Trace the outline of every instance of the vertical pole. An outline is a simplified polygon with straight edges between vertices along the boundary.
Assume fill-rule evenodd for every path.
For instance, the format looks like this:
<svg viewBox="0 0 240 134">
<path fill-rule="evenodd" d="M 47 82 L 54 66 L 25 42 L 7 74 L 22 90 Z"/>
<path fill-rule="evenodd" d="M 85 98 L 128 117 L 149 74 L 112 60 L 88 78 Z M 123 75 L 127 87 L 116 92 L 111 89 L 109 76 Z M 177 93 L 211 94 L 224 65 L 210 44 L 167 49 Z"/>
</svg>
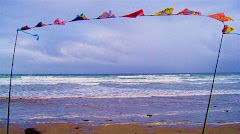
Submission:
<svg viewBox="0 0 240 134">
<path fill-rule="evenodd" d="M 15 52 L 17 40 L 18 34 L 18 30 L 17 30 L 15 42 L 13 54 L 12 59 L 11 73 L 10 76 L 9 91 L 8 98 L 8 102 L 7 117 L 7 134 L 9 134 L 9 124 L 10 110 L 10 102 L 11 98 L 10 100 L 11 94 L 11 89 L 12 75 L 14 62 Z"/>
<path fill-rule="evenodd" d="M 207 110 L 205 118 L 204 125 L 202 130 L 202 134 L 204 134 L 207 121 L 209 109 L 211 101 L 213 88 L 214 86 L 215 78 L 217 70 L 219 58 L 220 56 L 221 49 L 223 37 L 223 33 L 222 32 L 221 42 L 220 43 L 218 55 L 216 65 L 214 74 L 212 83 L 211 90 L 208 103 Z"/>
</svg>

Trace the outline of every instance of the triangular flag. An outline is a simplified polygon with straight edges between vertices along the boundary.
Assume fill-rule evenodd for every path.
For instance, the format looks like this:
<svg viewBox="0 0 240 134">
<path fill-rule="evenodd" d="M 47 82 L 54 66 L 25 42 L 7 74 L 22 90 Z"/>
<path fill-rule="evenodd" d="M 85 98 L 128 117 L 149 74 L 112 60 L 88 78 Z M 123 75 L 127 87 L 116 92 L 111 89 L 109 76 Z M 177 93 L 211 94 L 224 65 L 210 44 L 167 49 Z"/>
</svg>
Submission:
<svg viewBox="0 0 240 134">
<path fill-rule="evenodd" d="M 18 31 L 23 30 L 25 30 L 32 29 L 26 25 L 27 26 L 24 26 L 18 29 Z"/>
<path fill-rule="evenodd" d="M 186 8 L 185 9 L 178 13 L 176 14 L 179 15 L 202 15 L 201 12 L 189 10 L 190 9 Z"/>
<path fill-rule="evenodd" d="M 209 15 L 207 16 L 218 20 L 222 22 L 230 21 L 233 20 L 233 19 L 227 16 L 226 17 L 224 13 L 218 13 L 216 14 Z"/>
<path fill-rule="evenodd" d="M 65 25 L 66 21 L 65 20 L 61 21 L 60 20 L 58 17 L 53 23 L 53 24 L 60 25 Z"/>
<path fill-rule="evenodd" d="M 173 15 L 173 13 L 174 7 L 172 7 L 174 6 L 170 7 L 155 13 L 153 15 L 157 16 L 158 15 Z"/>
<path fill-rule="evenodd" d="M 112 13 L 112 10 L 108 11 L 110 12 L 106 12 L 102 13 L 102 15 L 98 17 L 98 19 L 109 18 L 116 18 L 116 15 Z"/>
<path fill-rule="evenodd" d="M 81 15 L 77 15 L 76 18 L 75 18 L 71 21 L 84 20 L 88 20 L 88 18 L 82 13 Z"/>
<path fill-rule="evenodd" d="M 227 25 L 224 25 L 223 31 L 222 29 L 223 34 L 227 34 L 235 30 L 236 29 Z"/>
<path fill-rule="evenodd" d="M 43 22 L 39 22 L 35 27 L 41 27 L 46 26 L 48 25 L 41 23 Z"/>
<path fill-rule="evenodd" d="M 122 16 L 122 17 L 126 17 L 135 18 L 138 16 L 144 16 L 144 13 L 142 8 L 141 10 L 139 10 L 133 13 Z"/>
</svg>

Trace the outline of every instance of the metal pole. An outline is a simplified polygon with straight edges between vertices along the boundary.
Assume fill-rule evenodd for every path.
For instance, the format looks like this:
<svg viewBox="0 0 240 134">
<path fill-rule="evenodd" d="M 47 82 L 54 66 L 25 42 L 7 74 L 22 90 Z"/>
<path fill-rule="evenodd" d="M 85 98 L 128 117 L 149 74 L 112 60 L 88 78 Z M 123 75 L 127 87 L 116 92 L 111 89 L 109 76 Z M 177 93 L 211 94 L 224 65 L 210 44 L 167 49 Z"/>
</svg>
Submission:
<svg viewBox="0 0 240 134">
<path fill-rule="evenodd" d="M 209 109 L 211 101 L 213 88 L 214 86 L 215 78 L 217 70 L 219 58 L 220 56 L 221 49 L 223 37 L 223 33 L 222 32 L 221 42 L 220 43 L 218 55 L 216 65 L 214 74 L 212 84 L 211 90 L 208 103 L 207 110 L 205 118 L 204 125 L 202 130 L 202 134 L 204 134 L 207 121 Z"/>
<path fill-rule="evenodd" d="M 10 100 L 11 94 L 11 88 L 12 76 L 14 61 L 14 59 L 16 46 L 18 34 L 18 30 L 17 30 L 15 42 L 13 54 L 12 59 L 11 73 L 10 76 L 9 91 L 8 98 L 8 102 L 7 117 L 7 134 L 9 134 L 9 124 L 10 110 L 10 102 L 11 98 Z"/>
</svg>

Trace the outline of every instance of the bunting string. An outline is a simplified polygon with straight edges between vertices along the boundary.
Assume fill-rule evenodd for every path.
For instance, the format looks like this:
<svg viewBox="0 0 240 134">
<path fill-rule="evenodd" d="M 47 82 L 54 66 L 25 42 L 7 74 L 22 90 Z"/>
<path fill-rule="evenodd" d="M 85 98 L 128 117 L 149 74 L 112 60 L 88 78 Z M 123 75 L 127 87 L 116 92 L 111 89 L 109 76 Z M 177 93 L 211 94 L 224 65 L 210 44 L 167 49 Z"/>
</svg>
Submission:
<svg viewBox="0 0 240 134">
<path fill-rule="evenodd" d="M 96 18 L 92 18 L 88 19 L 83 13 L 81 15 L 77 15 L 77 17 L 72 20 L 68 21 L 62 20 L 62 21 L 58 18 L 52 23 L 48 24 L 44 24 L 41 22 L 39 22 L 36 26 L 32 27 L 24 26 L 17 30 L 27 30 L 38 27 L 42 27 L 52 25 L 64 25 L 69 22 L 72 22 L 86 20 L 90 20 L 112 18 L 120 18 L 124 17 L 135 18 L 141 16 L 163 16 L 180 15 L 193 15 L 209 17 L 217 20 L 223 22 L 229 21 L 233 20 L 233 19 L 227 16 L 223 13 L 219 13 L 210 15 L 203 15 L 201 12 L 197 11 L 190 10 L 187 8 L 186 8 L 178 13 L 175 14 L 173 13 L 174 7 L 170 7 L 168 8 L 167 8 L 151 15 L 145 15 L 143 9 L 141 9 L 135 12 L 126 15 L 120 16 L 116 16 L 115 13 L 114 15 L 112 10 L 111 10 L 108 12 L 103 12 L 100 16 Z"/>
</svg>

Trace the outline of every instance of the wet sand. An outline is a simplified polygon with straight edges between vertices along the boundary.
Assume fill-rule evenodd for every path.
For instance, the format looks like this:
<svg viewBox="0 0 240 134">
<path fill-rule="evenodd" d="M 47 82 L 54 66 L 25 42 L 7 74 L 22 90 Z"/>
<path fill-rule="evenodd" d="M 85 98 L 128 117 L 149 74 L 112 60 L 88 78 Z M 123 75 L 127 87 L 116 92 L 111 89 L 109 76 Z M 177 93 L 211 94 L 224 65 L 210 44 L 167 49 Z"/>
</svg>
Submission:
<svg viewBox="0 0 240 134">
<path fill-rule="evenodd" d="M 204 118 L 205 117 L 207 96 L 184 96 L 182 97 L 163 97 L 131 98 L 72 98 L 50 99 L 25 99 L 27 98 L 12 99 L 10 124 L 11 122 L 10 134 L 24 134 L 27 128 L 34 128 L 38 133 L 32 133 L 35 134 L 79 134 L 83 133 L 112 134 L 159 134 L 157 133 L 172 134 L 176 133 L 183 134 L 201 134 Z M 240 111 L 239 106 L 239 96 L 235 95 L 225 95 L 224 97 L 220 95 L 215 95 L 209 115 L 208 123 L 208 127 L 206 130 L 206 134 L 240 134 L 240 120 L 239 115 Z M 0 134 L 6 134 L 5 123 L 6 125 L 6 109 L 7 99 L 0 99 Z"/>
<path fill-rule="evenodd" d="M 203 127 L 194 128 L 190 128 L 177 126 L 169 127 L 158 126 L 143 124 L 134 123 L 120 124 L 113 124 L 103 125 L 93 126 L 81 125 L 69 123 L 39 123 L 39 124 L 27 127 L 21 127 L 21 125 L 12 125 L 10 129 L 10 134 L 24 134 L 24 130 L 27 128 L 33 128 L 38 132 L 42 134 L 80 134 L 84 133 L 93 134 L 141 134 L 147 134 L 149 133 L 154 134 L 158 134 L 162 133 L 167 134 L 201 134 L 202 128 Z M 213 126 L 208 126 L 206 130 L 206 134 L 239 134 L 240 132 L 240 124 L 229 124 L 225 125 Z M 0 130 L 0 134 L 4 134 L 6 133 L 6 129 L 5 128 L 1 128 Z"/>
<path fill-rule="evenodd" d="M 194 125 L 203 123 L 205 116 L 208 96 L 181 96 L 179 97 L 154 97 L 122 98 L 67 98 L 45 99 L 28 99 L 24 98 L 20 99 L 12 99 L 10 112 L 11 116 L 10 122 L 13 123 L 30 125 L 39 122 L 69 122 L 79 124 L 89 124 L 84 121 L 86 120 L 92 121 L 94 125 L 105 124 L 126 123 L 130 122 L 143 123 L 153 123 L 160 122 L 160 125 L 165 125 L 173 124 L 177 125 L 186 124 L 190 124 Z M 209 112 L 208 124 L 215 124 L 220 125 L 228 123 L 235 123 L 240 122 L 239 113 L 240 115 L 239 100 L 239 95 L 215 95 L 213 99 L 214 99 Z M 0 125 L 4 125 L 6 123 L 7 107 L 7 99 L 0 99 Z"/>
</svg>

